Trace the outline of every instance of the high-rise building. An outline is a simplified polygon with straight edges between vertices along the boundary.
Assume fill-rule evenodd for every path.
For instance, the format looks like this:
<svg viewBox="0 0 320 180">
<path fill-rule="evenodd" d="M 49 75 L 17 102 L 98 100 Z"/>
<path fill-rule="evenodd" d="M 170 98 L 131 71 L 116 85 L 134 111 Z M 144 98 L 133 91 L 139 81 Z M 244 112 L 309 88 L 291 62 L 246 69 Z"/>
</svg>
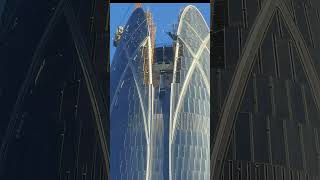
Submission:
<svg viewBox="0 0 320 180">
<path fill-rule="evenodd" d="M 211 69 L 213 88 L 212 100 L 211 137 L 211 180 L 222 179 L 226 180 L 237 179 L 258 179 L 273 180 L 283 179 L 287 180 L 300 179 L 320 179 L 320 173 L 320 80 L 320 52 L 320 19 L 319 14 L 320 0 L 215 0 L 213 12 L 213 40 L 212 44 L 213 64 Z"/>
<path fill-rule="evenodd" d="M 111 120 L 110 129 L 110 165 L 111 179 L 120 180 L 132 179 L 137 180 L 182 180 L 186 179 L 193 180 L 209 180 L 210 172 L 210 66 L 210 35 L 208 26 L 198 9 L 194 6 L 186 6 L 179 16 L 179 23 L 176 30 L 168 33 L 172 40 L 172 44 L 158 46 L 154 44 L 155 40 L 154 34 L 155 30 L 150 12 L 144 12 L 142 8 L 137 7 L 124 27 L 119 27 L 115 39 L 116 50 L 110 72 L 110 116 Z"/>
</svg>

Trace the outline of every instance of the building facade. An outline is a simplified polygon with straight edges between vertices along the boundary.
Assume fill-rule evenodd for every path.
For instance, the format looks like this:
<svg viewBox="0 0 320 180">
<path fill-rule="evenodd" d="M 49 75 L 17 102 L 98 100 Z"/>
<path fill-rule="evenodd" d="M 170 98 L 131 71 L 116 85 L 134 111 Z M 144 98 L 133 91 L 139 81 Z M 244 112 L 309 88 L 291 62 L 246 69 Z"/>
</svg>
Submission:
<svg viewBox="0 0 320 180">
<path fill-rule="evenodd" d="M 150 16 L 140 8 L 136 9 L 129 19 L 117 48 L 110 71 L 111 83 L 110 113 L 111 121 L 110 129 L 111 133 L 110 139 L 111 155 L 111 179 L 119 179 L 176 180 L 188 179 L 193 180 L 204 180 L 209 178 L 210 164 L 210 146 L 209 142 L 210 134 L 210 104 L 210 75 L 210 60 L 209 56 L 210 42 L 209 28 L 201 14 L 195 6 L 186 6 L 179 17 L 179 23 L 177 31 L 171 34 L 173 41 L 172 45 L 160 46 L 153 45 L 152 28 L 150 24 Z"/>
<path fill-rule="evenodd" d="M 320 2 L 315 0 L 248 0 L 244 1 L 230 0 L 215 0 L 214 5 L 213 35 L 214 39 L 212 46 L 213 64 L 211 68 L 213 88 L 211 128 L 211 179 L 273 179 L 320 179 L 320 143 L 319 138 L 320 108 L 320 69 L 319 52 L 320 44 L 319 33 L 320 23 L 319 14 Z"/>
<path fill-rule="evenodd" d="M 31 179 L 35 180 L 54 179 L 84 179 L 89 180 L 108 179 L 109 168 L 108 137 L 108 109 L 107 48 L 107 28 L 106 21 L 108 10 L 106 1 L 61 0 L 47 1 L 38 0 L 24 1 L 17 0 L 9 1 L 0 2 L 0 123 L 0 180 L 9 180 Z"/>
</svg>

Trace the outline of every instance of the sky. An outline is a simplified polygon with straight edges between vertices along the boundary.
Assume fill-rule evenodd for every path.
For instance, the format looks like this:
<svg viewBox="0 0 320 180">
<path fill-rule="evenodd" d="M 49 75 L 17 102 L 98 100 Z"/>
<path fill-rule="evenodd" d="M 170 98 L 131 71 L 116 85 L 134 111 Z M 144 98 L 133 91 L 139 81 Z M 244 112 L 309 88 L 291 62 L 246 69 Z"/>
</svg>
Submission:
<svg viewBox="0 0 320 180">
<path fill-rule="evenodd" d="M 204 17 L 209 27 L 210 21 L 210 3 L 143 3 L 142 7 L 145 11 L 148 9 L 152 11 L 154 23 L 156 24 L 156 44 L 168 43 L 172 42 L 169 36 L 165 32 L 171 31 L 173 23 L 177 24 L 179 15 L 181 10 L 188 5 L 193 5 L 197 7 Z M 110 10 L 110 57 L 111 63 L 116 49 L 113 45 L 113 40 L 114 34 L 118 26 L 120 25 L 124 26 L 129 18 L 134 9 L 134 3 L 111 3 Z"/>
</svg>

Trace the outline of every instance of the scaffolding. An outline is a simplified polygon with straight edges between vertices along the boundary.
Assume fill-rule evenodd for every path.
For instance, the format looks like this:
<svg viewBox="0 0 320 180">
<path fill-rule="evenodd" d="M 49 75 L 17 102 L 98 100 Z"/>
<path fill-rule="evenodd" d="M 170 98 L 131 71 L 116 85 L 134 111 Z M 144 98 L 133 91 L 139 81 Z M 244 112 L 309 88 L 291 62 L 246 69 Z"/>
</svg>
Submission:
<svg viewBox="0 0 320 180">
<path fill-rule="evenodd" d="M 122 35 L 124 31 L 124 27 L 122 26 L 118 26 L 117 30 L 114 37 L 113 42 L 114 47 L 117 47 L 120 41 Z"/>
<path fill-rule="evenodd" d="M 150 10 L 147 10 L 146 15 L 148 25 L 150 34 L 151 44 L 151 51 L 152 63 L 154 63 L 154 58 L 155 60 L 154 56 L 155 40 L 155 36 L 156 30 L 155 23 L 154 25 L 152 14 Z"/>
<path fill-rule="evenodd" d="M 145 46 L 143 51 L 144 65 L 144 84 L 148 84 L 150 79 L 149 80 L 150 64 L 149 65 L 150 61 L 152 64 L 154 63 L 155 55 L 154 51 L 155 45 L 155 35 L 156 29 L 152 19 L 152 15 L 151 11 L 148 10 L 145 14 L 146 16 L 148 26 L 150 34 L 150 47 L 147 43 L 147 46 Z M 149 59 L 149 58 L 153 58 L 150 60 Z M 150 48 L 150 51 L 149 49 Z"/>
<path fill-rule="evenodd" d="M 143 67 L 144 75 L 144 83 L 146 86 L 149 82 L 149 47 L 146 45 L 147 46 L 143 47 L 143 57 L 144 63 Z"/>
</svg>

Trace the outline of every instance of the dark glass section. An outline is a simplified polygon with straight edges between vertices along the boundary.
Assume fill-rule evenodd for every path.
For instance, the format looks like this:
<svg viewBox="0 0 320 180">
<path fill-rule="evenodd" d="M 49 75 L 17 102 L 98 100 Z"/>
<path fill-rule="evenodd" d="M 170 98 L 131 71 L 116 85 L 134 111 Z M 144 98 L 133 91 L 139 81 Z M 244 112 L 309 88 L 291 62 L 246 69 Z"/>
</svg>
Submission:
<svg viewBox="0 0 320 180">
<path fill-rule="evenodd" d="M 228 26 L 233 27 L 238 27 L 242 26 L 242 1 L 231 1 L 233 2 L 228 1 Z"/>
<path fill-rule="evenodd" d="M 261 51 L 262 60 L 263 74 L 271 76 L 275 76 L 276 74 L 276 68 L 274 54 L 273 37 L 273 33 L 270 28 L 261 46 L 262 50 Z"/>
<path fill-rule="evenodd" d="M 267 135 L 267 127 L 266 118 L 261 114 L 257 114 L 253 116 L 254 123 L 253 128 L 254 126 L 254 161 L 259 162 L 269 162 L 268 144 Z"/>
<path fill-rule="evenodd" d="M 107 8 L 100 2 L 89 2 L 79 1 L 75 3 L 55 0 L 45 1 L 34 0 L 26 2 L 15 1 L 6 1 L 0 16 L 1 21 L 0 30 L 0 75 L 1 79 L 0 92 L 0 114 L 1 118 L 0 129 L 0 179 L 16 180 L 23 179 L 32 179 L 36 180 L 49 179 L 108 179 L 108 136 L 106 132 L 109 127 L 107 113 L 107 70 L 106 45 L 100 42 L 106 42 L 106 20 Z M 86 32 L 82 26 L 92 26 L 91 30 Z M 99 7 L 104 7 L 98 12 L 93 10 Z M 86 16 L 77 16 L 82 13 Z M 96 21 L 90 21 L 88 17 Z M 95 46 L 99 42 L 99 47 Z"/>
<path fill-rule="evenodd" d="M 220 93 L 221 97 L 221 101 L 222 99 L 221 107 L 222 107 L 225 100 L 227 96 L 228 91 L 230 83 L 230 82 L 232 79 L 232 75 L 229 73 L 231 72 L 223 71 L 221 73 L 221 90 L 220 88 L 221 94 Z"/>
<path fill-rule="evenodd" d="M 304 103 L 303 102 L 303 98 L 301 90 L 301 87 L 299 83 L 289 82 L 288 91 L 289 89 L 290 99 L 290 106 L 289 106 L 292 113 L 292 120 L 305 124 L 306 123 Z"/>
<path fill-rule="evenodd" d="M 212 179 L 219 179 L 218 174 L 225 179 L 263 179 L 267 180 L 286 179 L 290 180 L 297 179 L 317 179 L 319 175 L 319 143 L 318 132 L 320 124 L 320 113 L 317 107 L 317 97 L 320 91 L 317 87 L 320 75 L 319 50 L 319 40 L 320 16 L 319 12 L 320 2 L 316 0 L 281 0 L 280 3 L 264 0 L 225 0 L 227 17 L 224 29 L 224 48 L 226 53 L 225 68 L 219 69 L 219 72 L 214 71 L 213 85 L 214 89 L 212 96 L 220 96 L 214 97 L 213 107 L 214 117 L 213 121 L 215 132 L 210 134 L 212 138 L 211 147 L 219 152 L 212 151 L 212 166 L 216 160 L 217 166 L 211 169 Z M 223 165 L 219 166 L 221 154 L 225 154 Z M 311 59 L 306 58 L 305 54 L 311 54 Z M 247 113 L 253 115 L 248 118 L 244 117 Z M 237 83 L 233 90 L 231 83 Z M 246 165 L 241 161 L 250 162 Z M 222 129 L 221 134 L 216 132 Z M 315 76 L 315 80 L 311 80 Z"/>
<path fill-rule="evenodd" d="M 289 108 L 288 110 L 289 104 L 285 102 L 288 102 L 288 98 L 286 85 L 285 81 L 280 81 L 282 80 L 275 79 L 274 82 L 274 95 L 276 116 L 277 117 L 281 119 L 289 117 Z"/>
<path fill-rule="evenodd" d="M 211 87 L 213 93 L 210 100 L 211 100 L 210 103 L 211 104 L 210 109 L 211 112 L 210 117 L 211 118 L 210 122 L 211 134 L 214 133 L 216 128 L 218 127 L 219 115 L 223 104 L 221 93 L 222 93 L 221 86 L 221 72 L 218 70 L 214 70 L 212 73 L 211 71 L 211 75 L 214 75 L 212 79 L 211 77 L 211 83 L 213 83 L 217 85 L 218 86 Z M 211 141 L 213 136 L 211 135 Z M 210 70 L 212 71 L 212 69 Z M 212 103 L 213 102 L 215 103 Z"/>
<path fill-rule="evenodd" d="M 256 84 L 257 94 L 258 100 L 257 98 L 258 110 L 261 114 L 267 115 L 269 115 L 272 113 L 271 90 L 272 87 L 270 85 L 270 77 L 261 75 L 258 75 L 256 79 Z"/>
<path fill-rule="evenodd" d="M 242 103 L 240 111 L 243 112 L 251 112 L 253 110 L 254 106 L 254 89 L 253 85 L 252 76 L 248 82 L 246 89 L 246 90 Z"/>
<path fill-rule="evenodd" d="M 239 48 L 239 34 L 238 32 L 239 30 L 240 29 L 231 27 L 232 28 L 227 28 L 225 31 L 225 46 L 227 46 L 229 47 L 224 49 L 226 49 L 226 61 L 225 59 L 226 67 L 227 69 L 234 68 L 237 64 L 237 63 L 239 56 L 239 52 L 241 48 L 240 46 Z M 231 73 L 230 71 L 229 75 Z"/>
<path fill-rule="evenodd" d="M 225 45 L 224 27 L 226 23 L 226 13 L 227 13 L 226 6 L 226 1 L 222 0 L 216 0 L 213 5 L 213 9 L 211 9 L 212 18 L 212 22 L 211 37 L 212 35 L 211 42 L 210 51 L 211 57 L 213 60 L 211 67 L 216 68 L 224 68 L 225 66 L 225 50 L 224 43 Z"/>
<path fill-rule="evenodd" d="M 289 48 L 288 43 L 286 39 L 278 39 L 276 43 L 277 45 L 276 44 L 278 51 L 278 60 L 280 76 L 280 79 L 283 80 L 291 79 L 292 77 L 291 65 L 289 60 L 290 60 Z"/>
<path fill-rule="evenodd" d="M 6 1 L 6 4 L 3 4 L 3 11 L 0 15 L 1 19 L 0 30 L 0 53 L 1 57 L 0 64 L 0 77 L 1 83 L 0 87 L 1 91 L 0 98 L 0 112 L 1 116 L 0 129 L 0 142 L 1 142 L 6 130 L 15 101 L 18 95 L 19 89 L 27 73 L 28 67 L 30 66 L 31 60 L 37 44 L 41 37 L 49 20 L 53 13 L 53 11 L 49 11 L 49 9 L 57 5 L 56 1 L 49 3 L 41 1 L 34 1 L 38 5 L 35 7 L 30 2 Z"/>
<path fill-rule="evenodd" d="M 317 149 L 316 144 L 317 146 L 315 135 L 315 130 L 313 127 L 307 126 L 303 126 L 302 128 L 303 134 L 303 138 L 304 144 L 303 144 L 305 152 L 306 161 L 306 165 L 309 173 L 312 174 L 318 175 L 319 173 L 319 166 L 317 154 Z"/>
<path fill-rule="evenodd" d="M 236 136 L 235 134 L 236 140 L 236 150 L 237 150 L 236 154 L 237 160 L 241 160 L 248 161 L 251 159 L 250 140 L 250 134 L 249 117 L 249 113 L 239 113 L 239 115 L 236 127 Z"/>
<path fill-rule="evenodd" d="M 211 44 L 212 44 L 210 47 L 210 52 L 212 56 L 211 56 L 214 60 L 211 65 L 212 69 L 215 68 L 225 68 L 226 64 L 225 63 L 225 50 L 224 46 L 225 38 L 225 34 L 224 29 L 220 29 L 212 33 L 212 39 L 214 39 Z"/>
<path fill-rule="evenodd" d="M 284 166 L 286 161 L 285 157 L 285 146 L 283 126 L 283 120 L 279 119 L 271 119 L 270 122 L 271 122 L 270 129 L 271 138 L 272 156 L 272 163 L 279 165 Z"/>
<path fill-rule="evenodd" d="M 286 124 L 287 126 L 287 133 L 289 153 L 290 168 L 298 169 L 302 169 L 303 165 L 302 159 L 301 144 L 299 132 L 299 128 L 297 123 L 291 120 L 287 120 Z"/>
</svg>

